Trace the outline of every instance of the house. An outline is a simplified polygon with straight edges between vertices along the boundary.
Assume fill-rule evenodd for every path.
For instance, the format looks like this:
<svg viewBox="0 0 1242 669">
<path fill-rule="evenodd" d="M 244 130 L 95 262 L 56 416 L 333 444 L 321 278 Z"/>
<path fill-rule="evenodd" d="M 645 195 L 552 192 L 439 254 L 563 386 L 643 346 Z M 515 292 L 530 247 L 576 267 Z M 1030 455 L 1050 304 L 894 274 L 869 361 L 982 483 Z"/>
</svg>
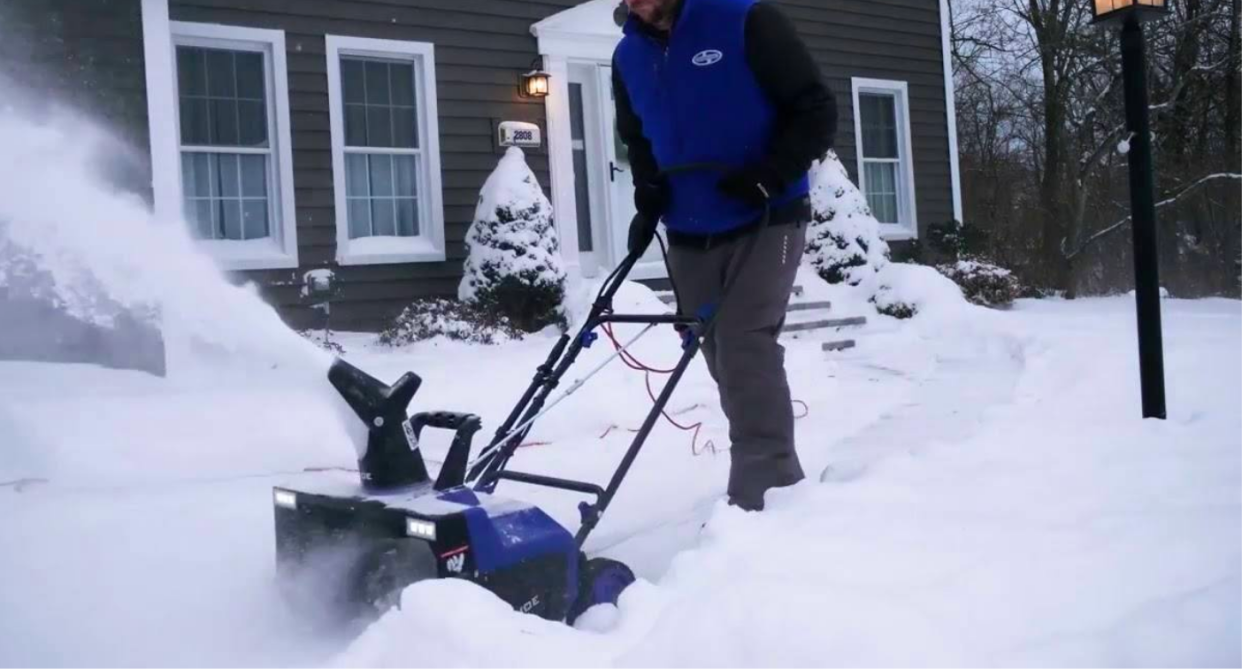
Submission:
<svg viewBox="0 0 1242 669">
<path fill-rule="evenodd" d="M 134 147 L 137 160 L 118 167 L 118 178 L 148 197 L 157 213 L 171 224 L 182 219 L 229 276 L 257 282 L 266 298 L 296 327 L 317 322 L 302 296 L 303 276 L 312 269 L 332 268 L 338 292 L 332 315 L 337 327 L 376 330 L 416 297 L 455 294 L 465 254 L 463 241 L 482 183 L 500 156 L 499 125 L 509 120 L 536 124 L 540 141 L 526 155 L 554 205 L 566 261 L 573 278 L 598 276 L 617 262 L 633 207 L 624 147 L 615 140 L 609 82 L 610 56 L 621 34 L 614 18 L 616 0 L 79 0 L 5 0 L 0 10 L 0 74 L 88 110 Z M 961 217 L 946 0 L 768 0 L 780 3 L 813 49 L 841 109 L 837 150 L 895 243 L 916 238 L 927 225 Z M 519 78 L 532 69 L 548 73 L 546 97 L 523 96 Z M 663 270 L 654 255 L 636 270 L 636 278 L 657 278 Z"/>
</svg>

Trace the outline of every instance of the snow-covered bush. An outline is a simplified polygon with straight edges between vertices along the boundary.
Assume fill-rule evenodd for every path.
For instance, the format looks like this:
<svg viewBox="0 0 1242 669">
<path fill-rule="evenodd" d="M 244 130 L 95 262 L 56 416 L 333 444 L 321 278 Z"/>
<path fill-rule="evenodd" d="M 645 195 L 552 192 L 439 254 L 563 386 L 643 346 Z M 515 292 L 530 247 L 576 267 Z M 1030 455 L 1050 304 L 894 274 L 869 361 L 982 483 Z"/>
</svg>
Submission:
<svg viewBox="0 0 1242 669">
<path fill-rule="evenodd" d="M 954 263 L 939 264 L 935 267 L 939 272 L 953 281 L 961 288 L 966 299 L 975 304 L 992 307 L 1007 306 L 1023 294 L 1023 285 L 1011 271 L 985 261 L 977 260 L 960 260 Z"/>
<path fill-rule="evenodd" d="M 487 309 L 476 303 L 440 298 L 425 298 L 415 302 L 403 310 L 391 326 L 379 334 L 378 343 L 388 346 L 399 346 L 443 336 L 452 340 L 489 345 L 519 337 L 520 333 L 505 316 L 496 311 Z"/>
<path fill-rule="evenodd" d="M 850 180 L 846 169 L 834 151 L 830 150 L 821 161 L 815 161 L 810 172 L 813 219 L 808 228 L 805 259 L 825 281 L 831 284 L 843 283 L 856 286 L 870 273 L 878 271 L 888 263 L 889 247 L 880 235 L 879 224 L 870 211 L 865 197 Z"/>
<path fill-rule="evenodd" d="M 876 288 L 870 300 L 879 313 L 901 319 L 910 318 L 918 314 L 933 310 L 948 311 L 966 305 L 960 287 L 930 267 L 916 264 L 890 263 L 876 274 L 875 281 Z"/>
<path fill-rule="evenodd" d="M 1026 289 L 1013 272 L 992 262 L 987 251 L 987 234 L 976 226 L 967 226 L 956 220 L 952 220 L 945 223 L 929 226 L 927 235 L 932 247 L 944 260 L 934 265 L 940 273 L 952 280 L 961 288 L 966 299 L 975 304 L 992 307 L 1008 306 L 1016 299 L 1023 296 Z"/>
<path fill-rule="evenodd" d="M 566 274 L 560 253 L 558 237 L 552 220 L 552 207 L 525 161 L 521 150 L 511 146 L 482 187 L 473 222 L 465 239 L 469 254 L 465 264 L 465 273 L 458 291 L 459 299 L 481 310 L 501 315 L 521 331 L 534 332 L 552 324 L 564 326 L 563 304 L 566 286 Z"/>
</svg>

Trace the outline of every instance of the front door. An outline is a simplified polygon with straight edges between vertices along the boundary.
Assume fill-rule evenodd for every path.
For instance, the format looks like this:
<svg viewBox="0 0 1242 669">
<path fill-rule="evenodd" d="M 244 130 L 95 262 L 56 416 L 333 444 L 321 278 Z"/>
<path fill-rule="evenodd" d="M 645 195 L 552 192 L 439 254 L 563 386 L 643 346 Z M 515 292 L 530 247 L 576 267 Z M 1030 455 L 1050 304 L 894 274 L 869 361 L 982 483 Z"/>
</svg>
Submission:
<svg viewBox="0 0 1242 669">
<path fill-rule="evenodd" d="M 629 226 L 635 213 L 633 177 L 626 149 L 615 130 L 615 106 L 611 84 L 611 68 L 605 65 L 590 63 L 570 63 L 569 70 L 570 115 L 580 259 L 584 276 L 593 277 L 611 271 L 626 255 Z M 666 273 L 659 247 L 655 242 L 630 274 L 631 279 L 663 278 Z"/>
<path fill-rule="evenodd" d="M 608 139 L 605 149 L 607 163 L 609 208 L 611 215 L 611 229 L 613 237 L 613 248 L 618 250 L 612 259 L 614 267 L 626 254 L 629 226 L 635 214 L 633 177 L 627 149 L 616 130 L 615 115 L 615 100 L 611 83 L 612 72 L 610 66 L 599 66 L 598 70 L 604 113 L 604 126 L 601 134 Z M 666 272 L 658 241 L 650 246 L 630 275 L 633 279 L 644 279 L 664 277 Z"/>
</svg>

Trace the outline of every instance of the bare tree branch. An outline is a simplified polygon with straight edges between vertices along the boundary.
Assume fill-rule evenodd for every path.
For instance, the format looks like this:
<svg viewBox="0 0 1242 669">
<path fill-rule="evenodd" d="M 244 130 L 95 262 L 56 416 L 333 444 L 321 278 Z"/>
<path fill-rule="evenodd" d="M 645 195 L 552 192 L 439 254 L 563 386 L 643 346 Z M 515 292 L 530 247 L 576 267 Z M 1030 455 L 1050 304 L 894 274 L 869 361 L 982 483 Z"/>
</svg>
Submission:
<svg viewBox="0 0 1242 669">
<path fill-rule="evenodd" d="M 1242 180 L 1242 173 L 1216 173 L 1204 177 L 1186 187 L 1175 195 L 1155 204 L 1155 209 L 1157 210 L 1175 203 L 1213 181 L 1221 179 L 1231 179 Z M 1089 246 L 1100 239 L 1122 228 L 1131 222 L 1131 216 L 1127 216 L 1115 223 L 1095 233 L 1082 242 L 1074 251 L 1064 254 L 1067 260 L 1072 259 L 1081 253 Z M 1062 250 L 1065 251 L 1065 239 L 1062 239 Z"/>
</svg>

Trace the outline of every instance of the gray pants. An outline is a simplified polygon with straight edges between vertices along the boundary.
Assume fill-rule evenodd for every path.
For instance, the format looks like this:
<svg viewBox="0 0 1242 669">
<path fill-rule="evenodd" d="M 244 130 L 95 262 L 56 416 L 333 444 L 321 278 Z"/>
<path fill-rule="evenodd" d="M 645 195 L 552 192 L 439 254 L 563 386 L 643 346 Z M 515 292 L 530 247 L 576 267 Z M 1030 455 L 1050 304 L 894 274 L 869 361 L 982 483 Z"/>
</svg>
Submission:
<svg viewBox="0 0 1242 669">
<path fill-rule="evenodd" d="M 680 298 L 679 311 L 687 315 L 699 314 L 704 305 L 717 304 L 720 310 L 715 329 L 703 343 L 704 359 L 719 391 L 722 406 L 729 422 L 731 466 L 728 484 L 729 499 L 743 508 L 762 509 L 764 492 L 771 488 L 791 485 L 805 478 L 795 448 L 791 399 L 784 363 L 784 349 L 778 341 L 805 242 L 804 225 L 772 226 L 707 249 L 677 246 L 670 249 L 669 267 Z M 721 305 L 722 290 L 728 280 L 735 282 Z M 744 258 L 744 248 L 754 240 L 754 249 Z"/>
</svg>

